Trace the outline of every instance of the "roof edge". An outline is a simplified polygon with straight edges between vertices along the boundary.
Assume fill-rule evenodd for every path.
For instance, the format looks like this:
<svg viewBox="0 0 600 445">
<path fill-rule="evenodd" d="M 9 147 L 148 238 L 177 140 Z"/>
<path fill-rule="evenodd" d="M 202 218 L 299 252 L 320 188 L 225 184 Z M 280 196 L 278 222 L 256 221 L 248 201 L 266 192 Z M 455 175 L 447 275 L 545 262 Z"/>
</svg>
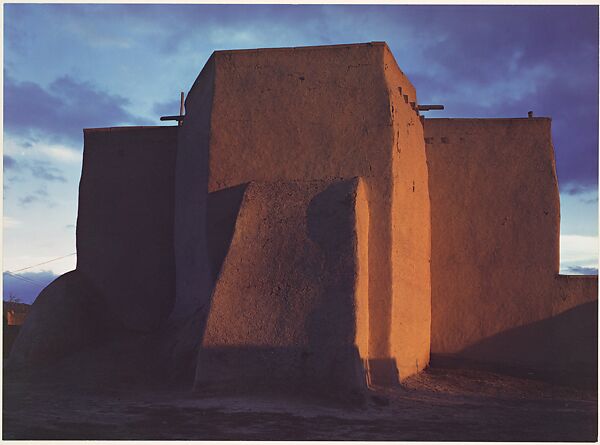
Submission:
<svg viewBox="0 0 600 445">
<path fill-rule="evenodd" d="M 135 130 L 140 130 L 144 129 L 149 130 L 156 129 L 173 128 L 177 128 L 177 125 L 158 125 L 156 126 L 132 126 L 110 127 L 103 127 L 83 128 L 84 134 L 88 133 L 105 132 L 115 132 Z"/>
<path fill-rule="evenodd" d="M 305 51 L 326 49 L 333 48 L 353 47 L 368 46 L 375 46 L 373 47 L 381 46 L 388 47 L 386 42 L 382 41 L 374 41 L 372 42 L 350 43 L 343 44 L 321 45 L 314 45 L 291 47 L 267 47 L 263 48 L 241 49 L 217 50 L 213 51 L 213 55 L 229 54 L 236 53 L 249 53 L 256 52 L 279 51 L 287 51 L 291 50 L 296 51 Z"/>
<path fill-rule="evenodd" d="M 433 118 L 425 117 L 426 121 L 485 121 L 507 121 L 511 120 L 534 121 L 550 121 L 553 119 L 550 117 L 539 116 L 541 117 L 489 117 L 483 118 L 479 117 L 467 118 L 462 117 L 460 118 L 451 118 L 453 117 L 445 118 Z"/>
</svg>

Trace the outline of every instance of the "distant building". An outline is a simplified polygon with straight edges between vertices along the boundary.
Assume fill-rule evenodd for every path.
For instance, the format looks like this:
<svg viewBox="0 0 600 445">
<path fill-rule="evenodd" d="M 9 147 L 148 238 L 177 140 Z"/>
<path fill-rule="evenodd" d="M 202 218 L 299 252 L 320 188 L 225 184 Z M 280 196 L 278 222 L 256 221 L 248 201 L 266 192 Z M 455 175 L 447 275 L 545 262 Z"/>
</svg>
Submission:
<svg viewBox="0 0 600 445">
<path fill-rule="evenodd" d="M 27 304 L 15 302 L 4 301 L 3 304 L 4 317 L 5 317 L 8 326 L 18 326 L 22 325 L 25 321 L 30 310 L 31 306 Z"/>
<path fill-rule="evenodd" d="M 20 328 L 24 323 L 30 310 L 31 306 L 27 304 L 10 301 L 3 301 L 3 318 L 4 322 L 3 333 L 3 357 L 6 358 L 9 354 L 16 338 L 20 330 Z"/>
</svg>

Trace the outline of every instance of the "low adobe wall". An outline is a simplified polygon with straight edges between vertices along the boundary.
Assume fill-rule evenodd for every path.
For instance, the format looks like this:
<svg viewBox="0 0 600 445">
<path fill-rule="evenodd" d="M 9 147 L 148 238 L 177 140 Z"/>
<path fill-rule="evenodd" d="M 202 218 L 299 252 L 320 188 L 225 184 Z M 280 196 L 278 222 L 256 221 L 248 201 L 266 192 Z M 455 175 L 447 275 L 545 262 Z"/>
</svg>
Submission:
<svg viewBox="0 0 600 445">
<path fill-rule="evenodd" d="M 368 349 L 368 209 L 364 187 L 358 179 L 347 181 L 329 181 L 250 183 L 245 189 L 228 249 L 217 279 L 197 364 L 195 390 L 251 391 L 257 389 L 296 391 L 324 390 L 330 394 L 356 392 L 366 387 L 364 363 Z"/>
<path fill-rule="evenodd" d="M 554 299 L 553 314 L 558 314 L 574 307 L 597 300 L 598 294 L 598 275 L 558 275 L 555 277 L 556 283 L 556 291 L 559 297 Z"/>
<path fill-rule="evenodd" d="M 123 127 L 123 128 L 84 129 L 84 152 L 82 173 L 79 190 L 79 205 L 77 221 L 77 270 L 86 276 L 95 293 L 106 303 L 109 317 L 126 329 L 148 331 L 158 328 L 170 313 L 174 297 L 174 253 L 173 246 L 174 182 L 178 127 Z"/>
<path fill-rule="evenodd" d="M 40 366 L 48 365 L 103 340 L 106 335 L 106 327 L 102 322 L 101 314 L 103 309 L 97 297 L 91 290 L 91 285 L 84 275 L 76 270 L 62 275 L 43 289 L 31 307 L 26 322 L 21 326 L 10 353 L 6 368 L 9 372 L 26 370 L 31 371 L 39 370 Z"/>
<path fill-rule="evenodd" d="M 559 197 L 549 118 L 526 118 L 522 119 L 425 119 L 425 128 L 432 216 L 432 312 L 431 353 L 440 356 L 452 355 L 479 361 L 520 367 L 563 369 L 576 364 L 596 364 L 596 354 L 590 354 L 596 334 L 596 314 L 592 307 L 597 299 L 597 277 L 581 278 L 558 276 L 559 258 Z"/>
<path fill-rule="evenodd" d="M 554 292 L 549 293 L 549 299 L 562 302 L 547 318 L 509 329 L 468 346 L 458 354 L 434 354 L 432 360 L 434 364 L 446 365 L 460 363 L 464 366 L 467 362 L 474 366 L 491 366 L 518 375 L 534 376 L 583 387 L 595 387 L 597 382 L 598 336 L 598 281 L 597 276 L 565 276 L 561 275 L 556 277 Z"/>
</svg>

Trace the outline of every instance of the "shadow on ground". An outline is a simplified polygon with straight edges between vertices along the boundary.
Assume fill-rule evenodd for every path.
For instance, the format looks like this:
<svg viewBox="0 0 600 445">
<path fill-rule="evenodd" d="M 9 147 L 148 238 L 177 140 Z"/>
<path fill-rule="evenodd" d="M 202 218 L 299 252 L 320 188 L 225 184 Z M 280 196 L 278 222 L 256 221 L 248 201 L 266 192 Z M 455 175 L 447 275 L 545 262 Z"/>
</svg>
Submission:
<svg viewBox="0 0 600 445">
<path fill-rule="evenodd" d="M 64 382 L 60 384 L 34 383 L 14 378 L 4 381 L 3 402 L 3 439 L 56 440 L 113 440 L 120 439 L 173 440 L 414 440 L 440 441 L 444 440 L 497 441 L 597 441 L 597 391 L 559 386 L 540 381 L 497 374 L 489 371 L 451 368 L 431 368 L 394 388 L 375 388 L 364 407 L 343 407 L 308 399 L 247 396 L 203 397 L 181 390 L 106 389 L 92 386 L 75 388 Z"/>
</svg>

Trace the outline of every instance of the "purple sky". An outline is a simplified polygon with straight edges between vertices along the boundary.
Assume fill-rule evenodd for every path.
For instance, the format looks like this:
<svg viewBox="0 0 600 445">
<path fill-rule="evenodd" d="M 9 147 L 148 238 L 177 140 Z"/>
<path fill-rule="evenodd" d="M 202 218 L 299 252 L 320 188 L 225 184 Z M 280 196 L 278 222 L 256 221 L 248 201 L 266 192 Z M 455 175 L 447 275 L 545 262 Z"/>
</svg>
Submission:
<svg viewBox="0 0 600 445">
<path fill-rule="evenodd" d="M 75 229 L 78 181 L 81 168 L 82 128 L 136 124 L 158 124 L 160 115 L 178 113 L 178 91 L 187 91 L 213 50 L 224 49 L 387 41 L 402 69 L 417 88 L 420 103 L 445 103 L 446 111 L 427 114 L 432 117 L 525 117 L 530 109 L 537 116 L 551 116 L 562 203 L 561 264 L 563 272 L 595 273 L 598 261 L 598 6 L 439 6 L 131 5 L 46 5 L 4 4 L 4 271 L 13 271 L 75 252 Z M 41 287 L 56 275 L 74 267 L 75 255 L 18 273 L 31 281 L 4 276 L 5 299 L 11 293 L 31 302 Z"/>
</svg>

